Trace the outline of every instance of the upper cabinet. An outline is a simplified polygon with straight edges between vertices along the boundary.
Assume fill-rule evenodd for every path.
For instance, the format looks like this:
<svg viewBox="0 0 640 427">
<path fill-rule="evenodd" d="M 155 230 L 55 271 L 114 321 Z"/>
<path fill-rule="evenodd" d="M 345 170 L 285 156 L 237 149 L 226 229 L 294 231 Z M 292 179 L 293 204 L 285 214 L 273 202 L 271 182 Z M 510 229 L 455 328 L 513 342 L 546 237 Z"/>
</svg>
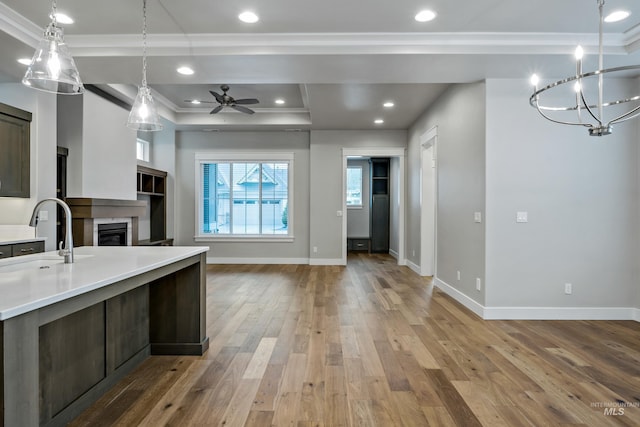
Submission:
<svg viewBox="0 0 640 427">
<path fill-rule="evenodd" d="M 32 119 L 32 114 L 14 107 L 0 103 L 0 197 L 15 197 L 30 198 L 30 123 Z"/>
</svg>

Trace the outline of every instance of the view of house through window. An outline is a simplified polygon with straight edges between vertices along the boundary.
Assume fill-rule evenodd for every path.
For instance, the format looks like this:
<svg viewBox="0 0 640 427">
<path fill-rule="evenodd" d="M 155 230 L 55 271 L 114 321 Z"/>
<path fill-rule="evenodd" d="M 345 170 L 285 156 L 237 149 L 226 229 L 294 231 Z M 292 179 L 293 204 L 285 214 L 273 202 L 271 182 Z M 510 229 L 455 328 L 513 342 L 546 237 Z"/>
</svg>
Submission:
<svg viewBox="0 0 640 427">
<path fill-rule="evenodd" d="M 363 205 L 362 194 L 362 188 L 363 172 L 361 166 L 349 166 L 347 169 L 347 186 L 346 203 L 348 207 L 360 207 Z"/>
<path fill-rule="evenodd" d="M 268 162 L 251 162 L 222 161 L 201 163 L 202 218 L 200 235 L 289 235 L 288 225 L 290 221 L 288 212 L 290 163 L 286 161 Z"/>
</svg>

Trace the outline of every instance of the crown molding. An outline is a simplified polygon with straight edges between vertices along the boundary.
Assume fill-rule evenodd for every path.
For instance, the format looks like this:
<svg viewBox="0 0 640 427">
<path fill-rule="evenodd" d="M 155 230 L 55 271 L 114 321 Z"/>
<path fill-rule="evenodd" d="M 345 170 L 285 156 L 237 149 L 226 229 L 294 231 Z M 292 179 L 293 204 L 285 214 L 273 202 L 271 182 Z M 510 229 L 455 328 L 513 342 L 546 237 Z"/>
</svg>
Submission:
<svg viewBox="0 0 640 427">
<path fill-rule="evenodd" d="M 43 34 L 43 28 L 37 25 L 16 12 L 4 4 L 0 2 L 0 30 L 8 34 L 19 41 L 35 48 L 38 44 Z"/>
<path fill-rule="evenodd" d="M 598 48 L 598 35 L 587 33 L 357 33 L 292 33 L 282 34 L 270 33 L 266 34 L 151 34 L 147 36 L 148 56 L 254 55 L 299 55 L 366 54 L 572 54 L 577 44 L 581 44 L 587 53 L 596 53 Z M 140 56 L 140 35 L 115 35 L 67 35 L 66 40 L 76 56 Z M 635 40 L 624 34 L 604 34 L 604 47 L 607 54 L 629 54 L 628 45 Z"/>
</svg>

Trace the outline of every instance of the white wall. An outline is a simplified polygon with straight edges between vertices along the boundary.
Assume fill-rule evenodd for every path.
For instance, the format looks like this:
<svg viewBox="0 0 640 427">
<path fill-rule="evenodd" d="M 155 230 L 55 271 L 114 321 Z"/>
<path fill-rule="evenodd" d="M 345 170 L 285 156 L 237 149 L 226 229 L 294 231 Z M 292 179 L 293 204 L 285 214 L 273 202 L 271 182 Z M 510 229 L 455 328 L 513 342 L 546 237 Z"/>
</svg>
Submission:
<svg viewBox="0 0 640 427">
<path fill-rule="evenodd" d="M 487 85 L 487 282 L 486 306 L 491 307 L 629 307 L 633 298 L 637 298 L 639 222 L 638 209 L 638 128 L 631 123 L 617 125 L 612 135 L 600 138 L 588 136 L 586 129 L 553 124 L 541 118 L 527 103 L 531 88 L 525 80 L 488 80 Z M 613 98 L 629 92 L 629 83 L 607 80 L 607 98 Z M 529 223 L 516 224 L 516 211 L 528 211 Z M 573 295 L 564 295 L 564 283 L 573 283 Z"/>
<path fill-rule="evenodd" d="M 309 255 L 309 134 L 304 132 L 212 132 L 179 131 L 176 135 L 176 193 L 175 201 L 176 209 L 176 245 L 192 245 L 205 246 L 205 242 L 194 242 L 195 228 L 195 154 L 199 152 L 232 151 L 289 151 L 294 153 L 294 242 L 271 243 L 213 242 L 209 245 L 208 259 L 214 262 L 245 262 L 249 263 L 272 262 L 307 262 Z"/>
<path fill-rule="evenodd" d="M 128 111 L 88 91 L 80 96 L 60 96 L 58 100 L 58 113 L 59 145 L 69 148 L 68 167 L 68 197 L 84 197 L 131 200 L 136 200 L 136 132 L 126 127 Z"/>
<path fill-rule="evenodd" d="M 474 212 L 485 212 L 485 85 L 481 83 L 451 86 L 409 129 L 407 225 L 407 251 L 409 262 L 420 265 L 420 218 L 420 189 L 421 147 L 420 136 L 436 125 L 438 129 L 437 163 L 438 183 L 437 258 L 436 278 L 480 304 L 484 303 L 484 285 L 481 291 L 476 291 L 476 277 L 485 283 L 485 232 L 484 223 L 474 223 Z M 456 279 L 459 270 L 461 279 Z"/>
<path fill-rule="evenodd" d="M 55 197 L 56 193 L 56 95 L 51 94 L 27 88 L 20 84 L 0 84 L 0 102 L 13 106 L 32 113 L 32 121 L 30 131 L 31 140 L 30 151 L 30 198 L 0 198 L 0 225 L 28 225 L 34 207 L 39 200 L 50 197 Z M 55 204 L 51 203 L 46 205 L 41 209 L 49 211 L 49 220 L 40 222 L 37 228 L 37 236 L 47 238 L 45 245 L 46 250 L 54 250 L 56 246 L 56 234 L 55 225 L 56 211 Z"/>
<path fill-rule="evenodd" d="M 358 166 L 362 168 L 363 181 L 362 184 L 362 207 L 348 207 L 347 214 L 347 237 L 369 237 L 370 231 L 370 175 L 369 160 L 348 160 L 348 166 Z"/>
<path fill-rule="evenodd" d="M 342 148 L 369 148 L 406 147 L 407 135 L 405 131 L 341 131 L 322 130 L 311 131 L 310 144 L 310 240 L 311 247 L 317 248 L 317 252 L 309 251 L 312 262 L 323 263 L 334 263 L 338 264 L 342 262 L 342 218 L 337 216 L 337 212 L 343 210 L 343 161 Z"/>
</svg>

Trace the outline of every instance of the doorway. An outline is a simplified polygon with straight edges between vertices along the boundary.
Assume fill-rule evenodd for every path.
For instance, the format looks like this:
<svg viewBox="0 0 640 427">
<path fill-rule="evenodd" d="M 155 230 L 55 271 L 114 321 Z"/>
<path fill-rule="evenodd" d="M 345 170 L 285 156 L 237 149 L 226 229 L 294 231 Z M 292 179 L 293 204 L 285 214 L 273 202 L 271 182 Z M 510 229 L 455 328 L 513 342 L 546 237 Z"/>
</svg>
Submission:
<svg viewBox="0 0 640 427">
<path fill-rule="evenodd" d="M 405 148 L 343 148 L 343 187 L 342 243 L 342 264 L 347 265 L 347 223 L 348 219 L 347 214 L 348 210 L 347 199 L 347 177 L 348 159 L 356 157 L 365 158 L 388 158 L 390 162 L 389 199 L 391 247 L 388 253 L 397 258 L 399 265 L 405 265 L 405 199 L 404 195 L 405 189 Z"/>
</svg>

